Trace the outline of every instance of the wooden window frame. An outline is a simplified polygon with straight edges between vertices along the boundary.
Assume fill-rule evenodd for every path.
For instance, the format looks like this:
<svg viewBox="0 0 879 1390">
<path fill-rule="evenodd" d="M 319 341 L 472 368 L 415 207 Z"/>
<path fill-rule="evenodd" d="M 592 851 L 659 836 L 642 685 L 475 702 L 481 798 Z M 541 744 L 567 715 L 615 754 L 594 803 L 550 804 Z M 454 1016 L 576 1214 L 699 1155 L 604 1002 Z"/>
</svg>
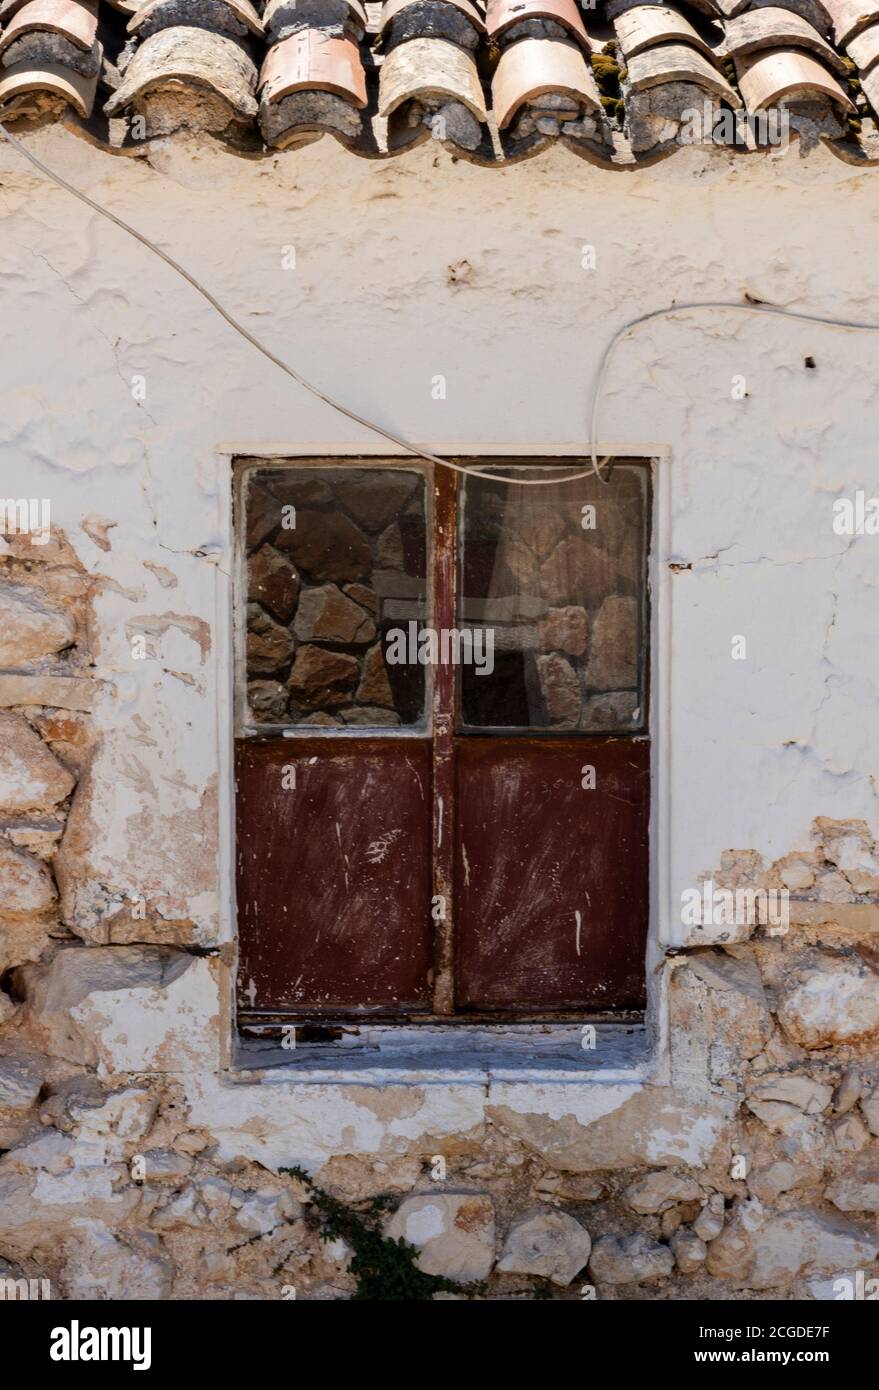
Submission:
<svg viewBox="0 0 879 1390">
<path fill-rule="evenodd" d="M 452 747 L 455 738 L 479 736 L 479 731 L 459 728 L 456 722 L 458 672 L 453 665 L 426 667 L 425 724 L 376 730 L 353 727 L 327 729 L 254 724 L 247 721 L 243 610 L 246 606 L 246 558 L 242 542 L 245 492 L 249 474 L 262 470 L 371 468 L 416 471 L 425 478 L 429 579 L 424 621 L 437 629 L 454 626 L 458 589 L 458 560 L 463 511 L 458 494 L 461 476 L 407 455 L 363 454 L 291 454 L 233 458 L 233 524 L 235 539 L 234 602 L 234 723 L 236 740 L 282 736 L 303 746 L 329 739 L 413 739 L 431 742 L 433 753 L 434 779 L 433 894 L 452 896 L 456 836 L 439 833 L 438 815 L 448 824 L 454 824 L 455 777 Z M 434 1005 L 432 1012 L 388 1013 L 366 1007 L 354 1014 L 340 1009 L 288 1011 L 245 1026 L 245 1032 L 273 1036 L 292 1023 L 303 1040 L 328 1041 L 339 1034 L 372 1024 L 395 1030 L 411 1026 L 422 1029 L 500 1029 L 590 1022 L 629 1025 L 644 1022 L 645 1010 L 498 1010 L 462 1013 L 453 1011 L 454 924 L 438 924 Z M 650 561 L 655 542 L 655 459 L 647 456 L 617 454 L 610 465 L 640 466 L 646 473 L 647 544 L 642 557 L 642 634 L 643 696 L 649 714 L 644 733 L 625 736 L 652 743 L 653 604 Z M 578 471 L 589 463 L 574 454 L 505 454 L 450 456 L 454 462 L 475 468 L 548 468 Z M 553 740 L 564 736 L 554 731 L 534 730 L 536 736 Z M 528 732 L 516 730 L 506 737 L 527 740 Z M 610 739 L 621 735 L 595 733 L 586 737 Z M 505 736 L 502 730 L 489 730 L 489 737 Z M 444 533 L 445 545 L 436 541 Z M 652 917 L 653 884 L 650 891 Z"/>
</svg>

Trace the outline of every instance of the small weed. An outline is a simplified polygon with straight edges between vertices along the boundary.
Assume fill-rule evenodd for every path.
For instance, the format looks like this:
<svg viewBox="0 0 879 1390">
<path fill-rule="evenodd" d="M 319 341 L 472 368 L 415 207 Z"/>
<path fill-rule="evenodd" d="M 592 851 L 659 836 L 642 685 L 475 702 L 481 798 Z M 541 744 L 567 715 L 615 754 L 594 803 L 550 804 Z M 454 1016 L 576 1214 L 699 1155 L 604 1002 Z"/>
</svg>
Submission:
<svg viewBox="0 0 879 1390">
<path fill-rule="evenodd" d="M 351 1272 L 357 1280 L 354 1300 L 385 1301 L 430 1301 L 437 1292 L 452 1292 L 472 1297 L 481 1293 L 484 1287 L 480 1284 L 459 1284 L 443 1277 L 424 1273 L 415 1264 L 419 1251 L 403 1240 L 393 1240 L 382 1236 L 381 1219 L 395 1206 L 395 1199 L 388 1195 L 381 1195 L 365 1203 L 362 1210 L 356 1210 L 317 1186 L 301 1167 L 282 1167 L 278 1171 L 292 1176 L 307 1187 L 321 1218 L 321 1236 L 326 1242 L 342 1238 L 352 1251 Z"/>
</svg>

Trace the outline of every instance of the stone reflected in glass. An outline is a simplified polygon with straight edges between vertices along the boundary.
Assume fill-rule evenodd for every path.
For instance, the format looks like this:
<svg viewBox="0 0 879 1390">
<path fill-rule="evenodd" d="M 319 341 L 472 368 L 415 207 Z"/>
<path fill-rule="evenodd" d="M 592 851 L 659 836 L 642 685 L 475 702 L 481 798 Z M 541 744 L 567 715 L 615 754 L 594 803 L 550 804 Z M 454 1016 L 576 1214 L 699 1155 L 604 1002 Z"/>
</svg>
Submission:
<svg viewBox="0 0 879 1390">
<path fill-rule="evenodd" d="M 496 480 L 494 472 L 510 473 L 510 466 L 463 479 L 458 623 L 465 628 L 487 627 L 493 635 L 494 661 L 491 673 L 466 665 L 460 670 L 461 727 L 630 734 L 647 729 L 644 675 L 648 477 L 642 466 L 616 465 L 606 486 L 593 477 L 537 487 L 519 487 Z M 561 476 L 577 470 L 576 466 L 562 470 L 527 467 L 515 470 L 525 478 Z"/>
<path fill-rule="evenodd" d="M 424 477 L 415 471 L 372 466 L 367 468 L 262 468 L 249 474 L 245 490 L 247 565 L 247 620 L 246 669 L 250 721 L 259 725 L 384 728 L 422 725 L 425 707 L 425 668 L 419 665 L 386 663 L 386 631 L 415 621 L 420 629 L 425 619 L 427 595 L 426 491 Z"/>
</svg>

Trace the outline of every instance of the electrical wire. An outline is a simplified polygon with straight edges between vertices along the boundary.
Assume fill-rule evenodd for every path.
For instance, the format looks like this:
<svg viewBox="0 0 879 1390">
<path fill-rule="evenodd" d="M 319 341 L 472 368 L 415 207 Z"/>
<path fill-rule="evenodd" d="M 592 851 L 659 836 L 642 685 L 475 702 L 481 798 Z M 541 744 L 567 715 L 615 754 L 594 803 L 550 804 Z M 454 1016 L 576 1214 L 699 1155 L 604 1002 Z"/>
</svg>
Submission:
<svg viewBox="0 0 879 1390">
<path fill-rule="evenodd" d="M 14 149 L 55 184 L 144 246 L 187 282 L 235 332 L 301 387 L 332 409 L 405 451 L 432 464 L 450 469 L 460 474 L 496 480 L 519 486 L 555 486 L 594 476 L 606 485 L 608 481 L 601 473 L 611 461 L 610 455 L 599 461 L 596 443 L 599 411 L 606 379 L 616 349 L 629 334 L 649 323 L 703 310 L 733 312 L 774 317 L 846 331 L 879 333 L 879 325 L 865 324 L 794 311 L 769 305 L 723 301 L 706 301 L 677 304 L 649 312 L 627 323 L 614 334 L 601 356 L 590 413 L 589 448 L 591 468 L 560 478 L 521 478 L 496 473 L 490 463 L 478 469 L 455 463 L 424 450 L 378 423 L 359 414 L 307 380 L 301 373 L 267 347 L 233 316 L 199 280 L 144 234 L 70 183 L 31 152 L 0 123 L 0 133 Z"/>
</svg>

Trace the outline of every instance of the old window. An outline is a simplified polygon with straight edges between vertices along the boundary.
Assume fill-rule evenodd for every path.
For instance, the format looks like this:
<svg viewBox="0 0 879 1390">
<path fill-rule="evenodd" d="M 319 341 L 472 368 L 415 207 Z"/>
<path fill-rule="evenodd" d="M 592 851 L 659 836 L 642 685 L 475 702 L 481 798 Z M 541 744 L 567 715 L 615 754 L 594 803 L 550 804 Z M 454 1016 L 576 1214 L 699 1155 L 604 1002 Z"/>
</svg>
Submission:
<svg viewBox="0 0 879 1390">
<path fill-rule="evenodd" d="M 479 476 L 462 476 L 409 461 L 347 460 L 243 463 L 238 466 L 236 515 L 241 541 L 236 785 L 239 1021 L 258 1033 L 292 1020 L 498 1021 L 629 1016 L 644 1006 L 650 785 L 647 558 L 650 518 L 650 472 L 646 463 L 617 463 L 605 485 L 593 477 L 568 482 L 570 463 L 478 463 Z M 541 479 L 541 486 L 521 486 L 504 478 Z"/>
</svg>

